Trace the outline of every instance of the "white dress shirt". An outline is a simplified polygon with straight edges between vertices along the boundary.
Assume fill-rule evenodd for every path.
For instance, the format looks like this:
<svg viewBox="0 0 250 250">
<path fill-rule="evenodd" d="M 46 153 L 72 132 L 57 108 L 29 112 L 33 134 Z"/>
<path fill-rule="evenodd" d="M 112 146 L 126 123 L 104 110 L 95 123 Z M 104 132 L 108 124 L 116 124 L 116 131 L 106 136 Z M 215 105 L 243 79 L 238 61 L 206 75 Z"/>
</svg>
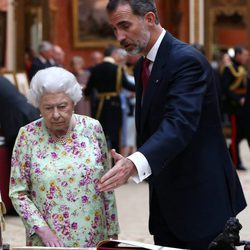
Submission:
<svg viewBox="0 0 250 250">
<path fill-rule="evenodd" d="M 129 159 L 134 163 L 137 169 L 138 175 L 132 177 L 133 180 L 137 183 L 141 182 L 145 179 L 152 174 L 152 172 L 149 164 L 145 156 L 141 153 L 138 151 L 127 157 Z M 162 31 L 156 42 L 147 55 L 146 58 L 148 58 L 151 62 L 149 66 L 149 70 L 151 71 L 156 57 L 157 52 L 164 36 L 166 32 L 165 29 L 162 29 Z"/>
</svg>

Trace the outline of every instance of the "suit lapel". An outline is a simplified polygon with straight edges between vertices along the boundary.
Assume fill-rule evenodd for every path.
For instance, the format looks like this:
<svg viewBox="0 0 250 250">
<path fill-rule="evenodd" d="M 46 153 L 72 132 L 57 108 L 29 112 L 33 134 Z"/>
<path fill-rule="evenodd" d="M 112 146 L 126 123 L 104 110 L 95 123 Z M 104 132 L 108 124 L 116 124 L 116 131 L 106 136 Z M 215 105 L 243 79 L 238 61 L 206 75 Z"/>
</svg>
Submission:
<svg viewBox="0 0 250 250">
<path fill-rule="evenodd" d="M 144 126 L 148 113 L 149 109 L 157 84 L 161 80 L 164 66 L 167 64 L 168 60 L 168 55 L 172 42 L 173 38 L 171 34 L 167 32 L 166 33 L 162 41 L 157 53 L 150 76 L 147 91 L 144 96 L 142 106 L 140 107 L 136 106 L 140 109 L 141 108 L 140 112 L 138 114 L 140 113 L 140 125 L 141 131 L 143 130 Z M 140 98 L 139 96 L 138 100 L 141 100 L 142 96 L 141 98 L 142 93 L 140 93 Z M 140 73 L 142 68 L 140 64 Z M 139 78 L 140 80 L 140 84 L 138 85 L 141 85 L 141 79 Z M 142 60 L 141 63 L 142 65 Z"/>
<path fill-rule="evenodd" d="M 143 57 L 141 57 L 137 63 L 135 70 L 135 78 L 136 86 L 135 84 L 136 90 L 136 102 L 135 115 L 136 125 L 137 133 L 140 133 L 141 129 L 141 124 L 140 126 L 141 118 L 141 111 L 142 93 L 142 86 L 141 77 L 142 65 Z"/>
</svg>

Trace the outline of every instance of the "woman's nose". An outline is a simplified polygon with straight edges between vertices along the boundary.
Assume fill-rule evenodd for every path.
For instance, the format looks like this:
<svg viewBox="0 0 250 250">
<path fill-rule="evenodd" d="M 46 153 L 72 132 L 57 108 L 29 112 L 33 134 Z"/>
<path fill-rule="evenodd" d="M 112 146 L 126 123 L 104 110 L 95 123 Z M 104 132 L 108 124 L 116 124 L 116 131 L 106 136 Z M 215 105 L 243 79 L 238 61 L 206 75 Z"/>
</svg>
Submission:
<svg viewBox="0 0 250 250">
<path fill-rule="evenodd" d="M 53 117 L 56 119 L 60 117 L 60 112 L 59 114 L 58 110 L 56 106 L 53 111 Z"/>
</svg>

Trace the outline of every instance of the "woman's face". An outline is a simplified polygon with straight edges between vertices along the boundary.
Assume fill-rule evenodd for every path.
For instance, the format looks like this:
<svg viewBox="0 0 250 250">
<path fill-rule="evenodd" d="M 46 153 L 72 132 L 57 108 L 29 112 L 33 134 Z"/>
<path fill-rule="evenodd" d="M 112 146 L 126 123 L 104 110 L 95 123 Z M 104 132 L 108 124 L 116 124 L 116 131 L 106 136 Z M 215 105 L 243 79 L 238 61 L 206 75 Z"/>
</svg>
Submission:
<svg viewBox="0 0 250 250">
<path fill-rule="evenodd" d="M 61 93 L 47 93 L 42 96 L 40 100 L 39 108 L 42 116 L 44 117 L 45 123 L 47 127 L 50 131 L 52 133 L 56 136 L 60 136 L 66 134 L 70 125 L 70 123 L 74 108 L 74 104 L 72 100 L 64 93 L 60 92 Z"/>
</svg>

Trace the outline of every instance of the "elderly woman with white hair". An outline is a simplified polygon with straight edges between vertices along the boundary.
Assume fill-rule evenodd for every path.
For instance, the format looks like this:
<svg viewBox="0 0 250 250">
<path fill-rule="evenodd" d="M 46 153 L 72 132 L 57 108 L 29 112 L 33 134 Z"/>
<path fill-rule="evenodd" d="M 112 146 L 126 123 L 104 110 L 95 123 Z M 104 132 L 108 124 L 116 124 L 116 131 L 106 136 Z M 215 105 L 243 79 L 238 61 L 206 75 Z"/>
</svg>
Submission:
<svg viewBox="0 0 250 250">
<path fill-rule="evenodd" d="M 108 169 L 110 165 L 105 137 L 100 123 L 96 120 L 86 116 L 74 114 L 74 107 L 81 98 L 82 94 L 79 84 L 73 74 L 59 67 L 52 67 L 38 71 L 32 79 L 27 100 L 40 110 L 41 118 L 21 128 L 17 137 L 13 152 L 12 159 L 10 187 L 10 197 L 17 212 L 20 216 L 25 226 L 28 246 L 73 247 L 94 247 L 99 241 L 117 237 L 119 230 L 114 192 L 99 192 L 97 188 L 98 180 Z"/>
</svg>

